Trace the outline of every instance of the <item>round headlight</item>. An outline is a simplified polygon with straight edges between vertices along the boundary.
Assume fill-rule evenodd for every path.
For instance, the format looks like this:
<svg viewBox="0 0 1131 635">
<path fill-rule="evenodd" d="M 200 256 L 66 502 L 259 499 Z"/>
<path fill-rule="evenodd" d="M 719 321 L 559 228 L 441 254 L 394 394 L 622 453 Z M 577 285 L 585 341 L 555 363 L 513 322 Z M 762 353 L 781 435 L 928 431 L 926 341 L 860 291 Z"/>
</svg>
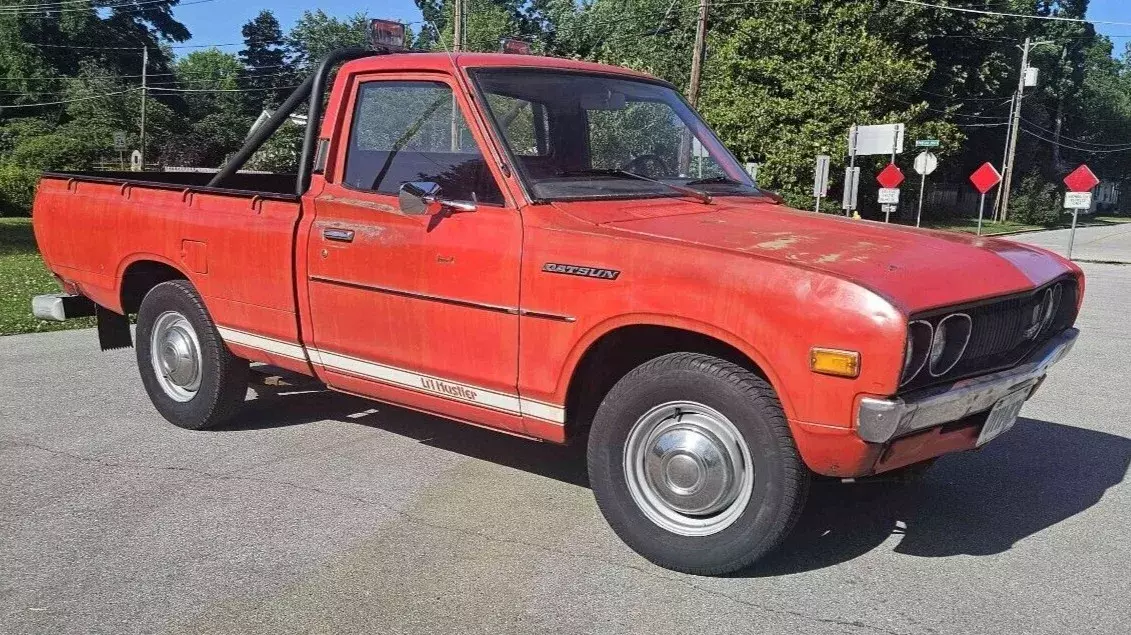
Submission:
<svg viewBox="0 0 1131 635">
<path fill-rule="evenodd" d="M 935 329 L 930 352 L 929 371 L 933 377 L 939 377 L 951 371 L 961 359 L 969 342 L 972 330 L 972 320 L 967 314 L 955 313 L 944 318 Z"/>
<path fill-rule="evenodd" d="M 907 343 L 905 351 L 905 356 L 901 378 L 901 386 L 909 382 L 919 374 L 928 361 L 934 330 L 930 323 L 923 321 L 915 321 L 909 324 Z"/>
<path fill-rule="evenodd" d="M 1042 304 L 1042 308 L 1041 331 L 1048 329 L 1059 310 L 1063 293 L 1062 284 L 1058 284 L 1046 291 L 1044 300 Z"/>
</svg>

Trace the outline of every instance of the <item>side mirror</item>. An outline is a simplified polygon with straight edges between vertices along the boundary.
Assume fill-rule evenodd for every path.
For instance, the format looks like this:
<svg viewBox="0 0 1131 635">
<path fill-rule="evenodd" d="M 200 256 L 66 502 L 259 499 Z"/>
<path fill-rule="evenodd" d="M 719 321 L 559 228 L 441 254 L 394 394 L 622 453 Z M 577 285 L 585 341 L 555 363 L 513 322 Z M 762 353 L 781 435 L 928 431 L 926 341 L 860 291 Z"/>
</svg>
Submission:
<svg viewBox="0 0 1131 635">
<path fill-rule="evenodd" d="M 473 202 L 448 200 L 441 197 L 441 188 L 439 184 L 433 182 L 421 181 L 403 183 L 399 192 L 399 202 L 401 211 L 407 215 L 420 216 L 435 216 L 446 213 L 465 212 L 473 212 L 477 210 L 477 204 Z"/>
</svg>

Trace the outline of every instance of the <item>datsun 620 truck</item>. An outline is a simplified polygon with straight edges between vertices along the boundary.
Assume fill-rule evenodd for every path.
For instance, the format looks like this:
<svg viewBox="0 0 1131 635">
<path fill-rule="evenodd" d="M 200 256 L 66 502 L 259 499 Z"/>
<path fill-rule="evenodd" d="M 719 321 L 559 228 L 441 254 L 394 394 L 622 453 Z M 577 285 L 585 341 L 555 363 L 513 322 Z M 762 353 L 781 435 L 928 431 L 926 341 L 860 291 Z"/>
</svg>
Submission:
<svg viewBox="0 0 1131 635">
<path fill-rule="evenodd" d="M 248 388 L 249 362 L 262 362 L 314 377 L 336 390 L 551 443 L 587 442 L 588 473 L 598 506 L 618 535 L 635 551 L 665 568 L 713 575 L 745 567 L 779 545 L 800 514 L 812 476 L 861 477 L 916 467 L 941 455 L 978 448 L 1009 429 L 1048 371 L 1074 344 L 1085 279 L 1075 265 L 1047 251 L 997 240 L 878 224 L 796 210 L 759 188 L 671 84 L 630 70 L 576 61 L 517 55 L 393 53 L 368 50 L 333 54 L 219 174 L 47 174 L 33 206 L 37 243 L 65 293 L 33 300 L 37 316 L 60 320 L 96 313 L 103 348 L 135 345 L 141 378 L 158 412 L 178 427 L 206 429 L 238 416 Z M 309 125 L 296 177 L 244 174 L 237 170 L 297 106 L 308 101 Z"/>
</svg>

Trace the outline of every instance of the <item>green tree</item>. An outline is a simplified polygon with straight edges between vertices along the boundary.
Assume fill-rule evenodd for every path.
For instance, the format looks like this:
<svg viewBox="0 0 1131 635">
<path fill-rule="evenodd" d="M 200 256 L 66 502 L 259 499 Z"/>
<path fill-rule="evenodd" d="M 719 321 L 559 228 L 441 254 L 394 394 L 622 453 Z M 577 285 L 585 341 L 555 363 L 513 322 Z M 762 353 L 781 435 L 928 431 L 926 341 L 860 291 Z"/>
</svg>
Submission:
<svg viewBox="0 0 1131 635">
<path fill-rule="evenodd" d="M 249 101 L 265 107 L 274 107 L 285 101 L 291 84 L 295 83 L 295 73 L 280 24 L 272 12 L 265 9 L 242 27 L 242 33 L 245 43 L 245 48 L 239 52 L 239 60 L 245 66 L 239 87 L 256 92 L 255 98 Z"/>
<path fill-rule="evenodd" d="M 287 40 L 297 66 L 304 72 L 311 72 L 314 66 L 328 54 L 340 48 L 368 47 L 368 29 L 369 19 L 365 13 L 359 13 L 343 18 L 332 17 L 319 8 L 318 10 L 304 12 L 288 35 Z"/>
</svg>

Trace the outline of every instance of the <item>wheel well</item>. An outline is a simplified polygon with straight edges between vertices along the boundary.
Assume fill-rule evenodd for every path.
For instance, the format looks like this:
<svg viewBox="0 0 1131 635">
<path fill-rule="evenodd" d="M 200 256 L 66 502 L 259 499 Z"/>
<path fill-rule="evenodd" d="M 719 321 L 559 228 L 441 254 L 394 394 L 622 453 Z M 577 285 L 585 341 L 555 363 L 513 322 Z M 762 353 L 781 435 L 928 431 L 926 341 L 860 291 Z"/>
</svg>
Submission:
<svg viewBox="0 0 1131 635">
<path fill-rule="evenodd" d="M 676 328 L 650 325 L 637 325 L 618 328 L 606 334 L 592 344 L 582 357 L 571 379 L 566 398 L 567 435 L 571 436 L 588 428 L 601 401 L 611 388 L 631 370 L 652 359 L 676 352 L 686 352 L 706 354 L 735 363 L 765 379 L 766 375 L 758 365 L 740 350 L 725 342 L 704 334 Z"/>
<path fill-rule="evenodd" d="M 124 271 L 121 287 L 121 298 L 123 311 L 126 315 L 137 313 L 144 298 L 155 286 L 164 282 L 187 278 L 183 273 L 171 266 L 157 261 L 142 260 L 133 263 Z"/>
</svg>

